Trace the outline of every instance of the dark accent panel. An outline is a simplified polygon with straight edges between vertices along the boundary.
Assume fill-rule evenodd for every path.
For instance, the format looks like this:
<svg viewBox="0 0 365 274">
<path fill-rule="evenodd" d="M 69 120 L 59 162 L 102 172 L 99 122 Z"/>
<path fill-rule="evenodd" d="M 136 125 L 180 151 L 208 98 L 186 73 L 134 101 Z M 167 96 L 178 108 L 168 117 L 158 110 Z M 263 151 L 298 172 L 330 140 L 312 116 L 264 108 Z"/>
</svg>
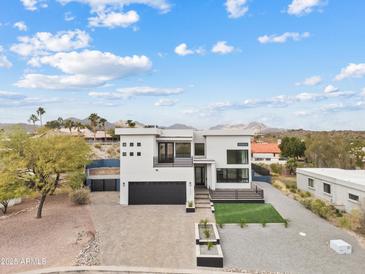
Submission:
<svg viewBox="0 0 365 274">
<path fill-rule="evenodd" d="M 216 267 L 223 268 L 223 258 L 221 257 L 214 258 L 206 257 L 197 257 L 197 266 L 208 267 Z"/>
<path fill-rule="evenodd" d="M 117 191 L 118 187 L 118 180 L 114 179 L 104 179 L 106 180 L 101 179 L 99 180 L 91 180 L 91 191 L 95 192 L 96 191 Z"/>
<path fill-rule="evenodd" d="M 120 160 L 118 159 L 101 159 L 99 160 L 95 160 L 91 162 L 91 163 L 86 166 L 87 169 L 92 168 L 110 167 L 120 167 Z"/>
<path fill-rule="evenodd" d="M 170 181 L 168 182 L 129 182 L 129 204 L 186 204 L 186 182 L 176 181 Z"/>
</svg>

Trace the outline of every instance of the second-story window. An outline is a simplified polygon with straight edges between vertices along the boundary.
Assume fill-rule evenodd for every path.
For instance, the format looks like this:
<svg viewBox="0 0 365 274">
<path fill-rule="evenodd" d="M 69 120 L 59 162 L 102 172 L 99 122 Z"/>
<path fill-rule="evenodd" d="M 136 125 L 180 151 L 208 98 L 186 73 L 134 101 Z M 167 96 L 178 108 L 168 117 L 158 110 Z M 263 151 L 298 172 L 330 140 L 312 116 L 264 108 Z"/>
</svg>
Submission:
<svg viewBox="0 0 365 274">
<path fill-rule="evenodd" d="M 162 142 L 158 144 L 158 162 L 161 163 L 173 163 L 174 161 L 174 143 L 170 142 Z"/>
<path fill-rule="evenodd" d="M 137 142 L 137 147 L 141 147 L 141 142 Z"/>
<path fill-rule="evenodd" d="M 195 143 L 194 146 L 194 152 L 195 156 L 204 156 L 205 154 L 205 147 L 204 143 Z"/>
<path fill-rule="evenodd" d="M 191 157 L 191 144 L 189 143 L 176 143 L 176 158 L 187 158 Z"/>
<path fill-rule="evenodd" d="M 248 150 L 227 150 L 227 164 L 248 164 Z"/>
<path fill-rule="evenodd" d="M 134 145 L 134 143 L 132 142 L 130 142 L 130 147 L 133 147 Z"/>
</svg>

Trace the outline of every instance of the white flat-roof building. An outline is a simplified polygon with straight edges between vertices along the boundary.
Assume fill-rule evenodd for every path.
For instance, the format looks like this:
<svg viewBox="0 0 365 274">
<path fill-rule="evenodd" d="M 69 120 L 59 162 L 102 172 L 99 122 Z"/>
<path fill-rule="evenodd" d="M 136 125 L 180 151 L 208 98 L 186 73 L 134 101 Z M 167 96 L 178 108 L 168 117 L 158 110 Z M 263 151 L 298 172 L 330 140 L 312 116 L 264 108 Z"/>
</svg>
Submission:
<svg viewBox="0 0 365 274">
<path fill-rule="evenodd" d="M 194 190 L 196 186 L 212 190 L 221 189 L 251 189 L 251 174 L 250 155 L 251 139 L 252 133 L 243 131 L 231 130 L 218 130 L 196 131 L 190 129 L 182 130 L 151 128 L 116 128 L 115 133 L 120 136 L 120 204 L 183 204 L 194 200 Z"/>
<path fill-rule="evenodd" d="M 347 170 L 335 168 L 297 168 L 297 187 L 302 190 L 310 192 L 314 196 L 330 202 L 337 208 L 349 212 L 355 208 L 359 209 L 365 206 L 365 170 Z"/>
</svg>

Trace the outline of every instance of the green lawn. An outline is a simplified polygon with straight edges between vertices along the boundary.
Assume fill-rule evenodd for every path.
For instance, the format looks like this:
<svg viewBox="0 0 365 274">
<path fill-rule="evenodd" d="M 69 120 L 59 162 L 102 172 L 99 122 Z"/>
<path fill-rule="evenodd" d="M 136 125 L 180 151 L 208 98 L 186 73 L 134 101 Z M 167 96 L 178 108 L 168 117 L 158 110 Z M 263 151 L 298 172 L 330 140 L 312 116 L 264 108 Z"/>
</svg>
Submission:
<svg viewBox="0 0 365 274">
<path fill-rule="evenodd" d="M 215 216 L 217 223 L 223 223 L 221 224 L 230 223 L 240 223 L 242 219 L 244 223 L 282 223 L 285 221 L 281 216 L 271 204 L 256 204 L 234 203 L 214 203 L 215 211 Z"/>
</svg>

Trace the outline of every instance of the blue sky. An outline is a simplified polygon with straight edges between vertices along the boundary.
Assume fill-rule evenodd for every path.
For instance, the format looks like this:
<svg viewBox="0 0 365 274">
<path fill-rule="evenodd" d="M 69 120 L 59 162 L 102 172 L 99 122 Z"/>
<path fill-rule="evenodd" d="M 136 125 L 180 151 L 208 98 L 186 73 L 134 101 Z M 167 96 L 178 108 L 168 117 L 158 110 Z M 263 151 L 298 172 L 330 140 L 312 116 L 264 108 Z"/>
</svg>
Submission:
<svg viewBox="0 0 365 274">
<path fill-rule="evenodd" d="M 46 120 L 73 116 L 84 118 L 94 111 L 111 121 L 131 119 L 151 124 L 167 125 L 174 123 L 184 123 L 203 128 L 220 123 L 245 123 L 259 121 L 274 127 L 316 129 L 348 129 L 365 130 L 363 119 L 365 115 L 365 30 L 365 1 L 303 0 L 266 1 L 262 0 L 160 0 L 3 0 L 0 5 L 0 122 L 25 122 L 39 105 L 47 110 Z"/>
</svg>

